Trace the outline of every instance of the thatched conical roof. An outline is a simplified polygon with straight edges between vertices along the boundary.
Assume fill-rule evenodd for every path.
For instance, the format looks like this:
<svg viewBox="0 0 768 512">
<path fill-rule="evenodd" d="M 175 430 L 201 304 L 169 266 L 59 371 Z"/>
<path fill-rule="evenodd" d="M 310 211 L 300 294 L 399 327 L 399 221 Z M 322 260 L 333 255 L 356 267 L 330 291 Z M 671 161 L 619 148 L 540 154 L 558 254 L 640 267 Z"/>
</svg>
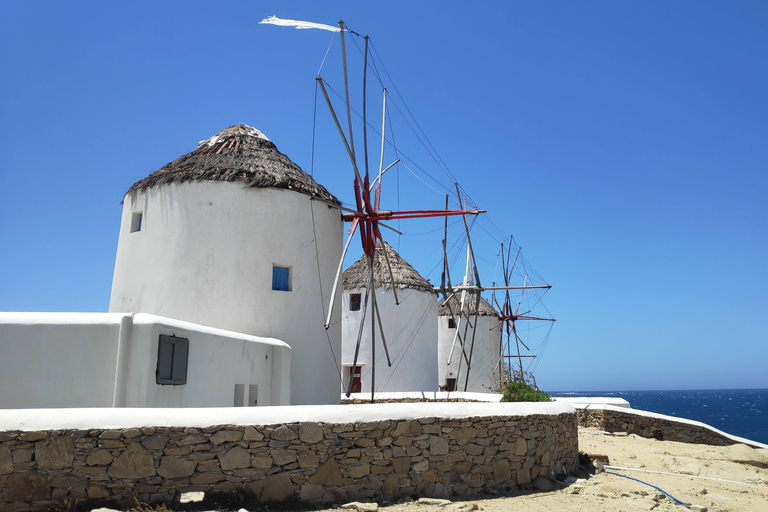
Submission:
<svg viewBox="0 0 768 512">
<path fill-rule="evenodd" d="M 492 305 L 478 294 L 467 292 L 465 300 L 463 314 L 468 316 L 475 314 L 476 302 L 476 298 L 479 297 L 480 303 L 479 302 L 478 316 L 499 316 L 499 314 Z M 457 292 L 447 300 L 445 298 L 439 302 L 438 316 L 450 316 L 452 311 L 454 315 L 458 315 L 461 309 L 461 292 Z M 448 305 L 450 301 L 450 309 Z"/>
<path fill-rule="evenodd" d="M 425 279 L 386 242 L 380 241 L 376 243 L 376 250 L 374 256 L 374 288 L 396 289 L 411 289 L 434 293 L 433 286 Z M 369 265 L 367 256 L 364 255 L 342 274 L 342 285 L 344 289 L 352 289 L 367 288 L 369 280 Z M 387 254 L 392 272 L 391 276 L 383 252 Z M 394 276 L 394 284 L 391 277 Z"/>
<path fill-rule="evenodd" d="M 331 194 L 285 155 L 278 151 L 275 145 L 257 129 L 241 123 L 227 128 L 217 133 L 209 139 L 199 142 L 197 149 L 167 164 L 149 176 L 137 182 L 129 189 L 128 193 L 167 183 L 203 180 L 241 182 L 246 186 L 264 188 L 279 188 L 293 190 L 339 204 L 339 200 Z"/>
</svg>

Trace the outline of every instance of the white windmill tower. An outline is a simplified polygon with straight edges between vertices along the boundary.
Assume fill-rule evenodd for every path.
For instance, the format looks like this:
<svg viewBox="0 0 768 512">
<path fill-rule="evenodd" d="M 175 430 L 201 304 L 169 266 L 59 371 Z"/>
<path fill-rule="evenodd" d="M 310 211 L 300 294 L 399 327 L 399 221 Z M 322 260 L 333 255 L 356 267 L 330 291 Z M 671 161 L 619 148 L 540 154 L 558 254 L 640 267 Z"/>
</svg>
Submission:
<svg viewBox="0 0 768 512">
<path fill-rule="evenodd" d="M 134 184 L 125 196 L 110 303 L 110 312 L 144 312 L 252 335 L 274 337 L 286 342 L 292 347 L 291 404 L 338 403 L 340 338 L 338 323 L 328 331 L 324 328 L 324 309 L 330 299 L 329 292 L 341 251 L 343 223 L 337 207 L 339 201 L 282 153 L 261 132 L 242 123 L 225 129 L 199 144 L 197 148 Z"/>
</svg>

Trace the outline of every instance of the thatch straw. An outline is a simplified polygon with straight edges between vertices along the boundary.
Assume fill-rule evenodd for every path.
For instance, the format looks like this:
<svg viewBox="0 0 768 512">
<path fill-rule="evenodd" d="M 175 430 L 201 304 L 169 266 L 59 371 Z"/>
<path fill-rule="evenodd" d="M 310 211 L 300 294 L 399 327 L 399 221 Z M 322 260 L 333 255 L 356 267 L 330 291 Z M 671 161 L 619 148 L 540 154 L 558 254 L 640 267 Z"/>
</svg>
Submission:
<svg viewBox="0 0 768 512">
<path fill-rule="evenodd" d="M 475 315 L 476 297 L 479 297 L 480 303 L 479 305 L 478 316 L 499 316 L 499 314 L 492 305 L 478 294 L 467 292 L 463 310 L 463 314 L 467 316 L 471 315 Z M 440 301 L 438 312 L 439 316 L 450 316 L 452 311 L 454 315 L 459 314 L 461 302 L 461 292 L 459 291 L 448 299 L 448 302 L 444 299 Z M 450 301 L 450 308 L 447 306 Z"/>
<path fill-rule="evenodd" d="M 376 250 L 374 254 L 374 288 L 396 289 L 410 289 L 434 293 L 434 287 L 425 279 L 390 246 L 386 242 L 380 241 L 376 243 Z M 369 268 L 368 257 L 364 255 L 342 274 L 342 285 L 345 290 L 367 288 L 369 281 Z M 383 251 L 387 254 L 392 273 L 390 274 Z M 394 276 L 394 284 L 391 277 Z"/>
<path fill-rule="evenodd" d="M 238 182 L 242 182 L 249 187 L 288 189 L 307 194 L 340 205 L 340 201 L 331 194 L 285 155 L 278 151 L 275 145 L 255 128 L 242 124 L 231 126 L 219 132 L 209 139 L 199 143 L 197 149 L 171 162 L 149 176 L 137 182 L 129 189 L 129 193 L 168 183 L 204 180 Z"/>
</svg>

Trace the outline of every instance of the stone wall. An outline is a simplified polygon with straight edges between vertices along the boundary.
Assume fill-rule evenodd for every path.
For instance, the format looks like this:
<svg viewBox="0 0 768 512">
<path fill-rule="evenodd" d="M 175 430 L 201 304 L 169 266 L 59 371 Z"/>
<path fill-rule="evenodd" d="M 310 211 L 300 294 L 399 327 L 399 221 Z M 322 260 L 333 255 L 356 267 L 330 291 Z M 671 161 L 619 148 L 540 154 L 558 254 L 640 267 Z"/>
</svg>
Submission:
<svg viewBox="0 0 768 512">
<path fill-rule="evenodd" d="M 310 502 L 326 503 L 404 495 L 440 496 L 465 495 L 526 483 L 540 475 L 549 476 L 571 472 L 578 464 L 577 424 L 574 410 L 544 408 L 544 413 L 491 416 L 487 414 L 460 418 L 432 416 L 419 418 L 340 422 L 303 421 L 253 425 L 60 429 L 30 431 L 12 430 L 0 431 L 0 512 L 47 507 L 68 497 L 125 503 L 137 498 L 148 503 L 173 502 L 181 492 L 248 490 L 264 500 L 282 500 L 293 495 Z M 347 410 L 394 407 L 389 405 L 347 406 L 331 406 Z M 486 407 L 492 405 L 504 410 L 499 404 L 450 404 L 454 407 Z M 416 404 L 434 413 L 438 404 Z"/>
<path fill-rule="evenodd" d="M 578 425 L 597 428 L 610 432 L 624 432 L 631 433 L 644 437 L 662 440 L 713 445 L 728 445 L 750 441 L 735 438 L 702 423 L 668 416 L 612 406 L 582 407 L 577 407 Z"/>
</svg>

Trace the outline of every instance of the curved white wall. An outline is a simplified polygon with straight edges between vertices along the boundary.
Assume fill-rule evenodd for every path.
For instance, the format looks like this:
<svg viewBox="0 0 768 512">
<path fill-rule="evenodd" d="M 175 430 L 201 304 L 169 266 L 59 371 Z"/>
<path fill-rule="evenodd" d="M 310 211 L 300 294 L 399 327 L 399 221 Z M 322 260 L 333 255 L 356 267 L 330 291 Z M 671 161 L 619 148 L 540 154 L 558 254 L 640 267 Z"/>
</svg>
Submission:
<svg viewBox="0 0 768 512">
<path fill-rule="evenodd" d="M 145 314 L 77 313 L 0 313 L 0 408 L 144 407 L 230 407 L 234 405 L 235 385 L 243 385 L 248 402 L 258 399 L 258 405 L 289 405 L 291 347 L 278 340 L 251 336 Z M 180 385 L 156 384 L 159 335 L 174 336 L 189 339 L 187 382 Z M 247 396 L 251 390 L 257 397 Z"/>
<path fill-rule="evenodd" d="M 388 366 L 378 327 L 376 333 L 375 391 L 436 391 L 438 387 L 437 350 L 437 303 L 436 294 L 413 290 L 398 290 L 399 306 L 395 304 L 392 290 L 376 289 L 377 298 L 392 365 Z M 350 367 L 353 362 L 362 311 L 349 311 L 349 297 L 351 293 L 361 293 L 362 302 L 365 296 L 365 289 L 344 290 L 342 301 L 342 358 L 345 368 L 343 393 L 346 393 Z M 371 309 L 369 304 L 357 365 L 362 365 L 362 393 L 370 395 L 371 385 Z"/>
<path fill-rule="evenodd" d="M 109 312 L 144 312 L 252 335 L 280 338 L 292 347 L 292 404 L 338 403 L 339 376 L 337 366 L 341 345 L 337 314 L 330 331 L 324 330 L 324 318 L 336 269 L 341 254 L 343 224 L 339 211 L 298 192 L 271 188 L 247 188 L 242 183 L 202 181 L 161 185 L 125 196 Z M 273 264 L 291 268 L 292 291 L 272 291 Z M 142 212 L 141 231 L 131 232 L 132 219 L 135 212 Z"/>
<path fill-rule="evenodd" d="M 440 385 L 446 385 L 446 378 L 457 378 L 457 391 L 481 392 L 496 392 L 499 387 L 499 357 L 501 353 L 500 342 L 501 325 L 498 318 L 494 316 L 479 316 L 472 353 L 468 385 L 465 390 L 466 371 L 467 365 L 461 354 L 461 345 L 457 339 L 450 365 L 448 360 L 456 329 L 448 329 L 449 316 L 440 316 L 438 320 L 438 330 L 439 334 L 438 351 L 439 381 Z M 466 353 L 468 358 L 472 341 L 473 328 L 469 327 L 466 332 Z M 459 326 L 460 334 L 464 337 L 464 323 L 467 319 L 463 317 Z"/>
</svg>

